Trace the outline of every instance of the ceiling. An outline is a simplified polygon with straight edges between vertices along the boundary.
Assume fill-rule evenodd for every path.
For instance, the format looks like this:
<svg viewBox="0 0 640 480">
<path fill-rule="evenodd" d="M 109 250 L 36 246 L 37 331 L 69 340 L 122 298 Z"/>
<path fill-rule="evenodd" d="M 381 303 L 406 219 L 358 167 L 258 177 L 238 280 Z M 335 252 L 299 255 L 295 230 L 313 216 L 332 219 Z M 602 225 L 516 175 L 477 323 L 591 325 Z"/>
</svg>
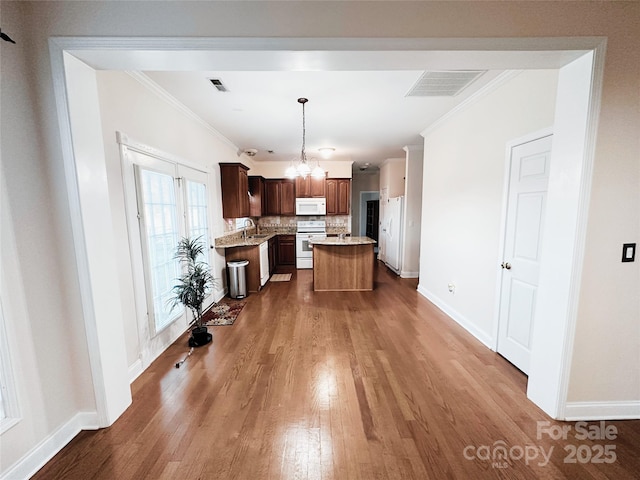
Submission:
<svg viewBox="0 0 640 480">
<path fill-rule="evenodd" d="M 302 144 L 302 108 L 296 99 L 306 96 L 306 146 L 309 157 L 317 157 L 319 147 L 335 147 L 335 159 L 353 161 L 355 171 L 368 162 L 372 168 L 389 158 L 404 157 L 403 146 L 423 144 L 420 133 L 470 97 L 500 80 L 500 73 L 509 70 L 559 68 L 579 57 L 592 47 L 589 39 L 567 38 L 560 42 L 556 39 L 447 39 L 243 38 L 136 38 L 129 39 L 97 38 L 87 46 L 77 39 L 59 40 L 69 52 L 97 70 L 121 70 L 133 72 L 143 81 L 195 114 L 234 145 L 238 150 L 257 149 L 254 161 L 277 160 L 285 162 L 299 156 Z M 455 96 L 416 97 L 406 95 L 426 71 L 462 71 L 481 70 L 486 72 Z M 218 92 L 210 82 L 210 78 L 219 78 L 229 91 Z"/>
<path fill-rule="evenodd" d="M 386 159 L 404 156 L 403 146 L 422 144 L 421 132 L 439 118 L 492 81 L 500 74 L 499 70 L 484 71 L 456 96 L 406 96 L 426 71 L 412 70 L 357 71 L 149 71 L 143 73 L 150 80 L 198 116 L 243 151 L 256 149 L 255 161 L 287 161 L 300 156 L 302 141 L 302 105 L 296 101 L 302 96 L 309 100 L 305 106 L 306 128 L 306 150 L 308 158 L 321 158 L 318 149 L 322 147 L 336 148 L 332 159 L 353 161 L 355 170 L 367 164 L 373 169 Z M 227 91 L 218 91 L 211 82 L 212 78 L 221 80 Z"/>
</svg>

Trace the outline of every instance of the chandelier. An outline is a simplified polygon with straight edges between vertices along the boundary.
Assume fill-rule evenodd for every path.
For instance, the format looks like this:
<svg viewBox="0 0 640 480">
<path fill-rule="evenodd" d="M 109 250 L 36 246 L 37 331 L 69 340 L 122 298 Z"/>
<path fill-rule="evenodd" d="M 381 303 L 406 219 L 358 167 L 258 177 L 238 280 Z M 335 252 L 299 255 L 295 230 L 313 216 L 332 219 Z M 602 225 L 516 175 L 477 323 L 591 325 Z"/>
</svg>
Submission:
<svg viewBox="0 0 640 480">
<path fill-rule="evenodd" d="M 300 176 L 304 178 L 310 175 L 313 177 L 324 177 L 325 173 L 320 166 L 318 160 L 315 167 L 312 169 L 307 158 L 305 147 L 306 137 L 305 110 L 305 105 L 309 100 L 306 98 L 300 98 L 296 101 L 302 105 L 302 145 L 300 157 L 292 160 L 289 166 L 285 171 L 285 175 L 290 178 L 294 178 Z"/>
</svg>

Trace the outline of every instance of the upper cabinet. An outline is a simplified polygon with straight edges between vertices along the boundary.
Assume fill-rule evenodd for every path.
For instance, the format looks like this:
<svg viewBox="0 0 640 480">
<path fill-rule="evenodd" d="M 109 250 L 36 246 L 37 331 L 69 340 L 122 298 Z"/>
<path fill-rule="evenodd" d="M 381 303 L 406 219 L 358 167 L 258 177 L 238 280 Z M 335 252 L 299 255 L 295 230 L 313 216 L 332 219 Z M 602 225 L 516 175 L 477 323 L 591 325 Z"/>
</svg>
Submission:
<svg viewBox="0 0 640 480">
<path fill-rule="evenodd" d="M 380 168 L 380 186 L 379 188 L 382 196 L 382 192 L 386 192 L 386 198 L 390 198 L 405 195 L 405 184 L 406 158 L 389 158 L 384 161 Z"/>
<path fill-rule="evenodd" d="M 259 217 L 266 213 L 265 179 L 260 176 L 249 176 L 249 192 L 250 214 L 251 217 Z"/>
<path fill-rule="evenodd" d="M 285 179 L 267 179 L 264 181 L 265 189 L 265 198 L 266 196 L 265 211 L 265 215 L 295 215 L 295 185 L 293 180 Z"/>
<path fill-rule="evenodd" d="M 332 178 L 326 180 L 326 215 L 347 215 L 350 213 L 351 179 L 347 178 Z"/>
<path fill-rule="evenodd" d="M 280 211 L 280 179 L 265 179 L 265 196 L 266 198 L 264 215 L 279 215 Z"/>
<path fill-rule="evenodd" d="M 326 181 L 325 177 L 319 178 L 308 176 L 306 178 L 296 177 L 295 182 L 295 196 L 298 198 L 306 198 L 313 197 L 322 198 L 326 197 Z"/>
<path fill-rule="evenodd" d="M 237 218 L 250 216 L 249 185 L 248 172 L 249 168 L 242 164 L 238 163 L 220 163 L 223 213 L 223 218 Z"/>
<path fill-rule="evenodd" d="M 281 182 L 281 192 L 280 215 L 295 215 L 295 185 L 293 181 L 294 180 L 284 179 Z"/>
</svg>

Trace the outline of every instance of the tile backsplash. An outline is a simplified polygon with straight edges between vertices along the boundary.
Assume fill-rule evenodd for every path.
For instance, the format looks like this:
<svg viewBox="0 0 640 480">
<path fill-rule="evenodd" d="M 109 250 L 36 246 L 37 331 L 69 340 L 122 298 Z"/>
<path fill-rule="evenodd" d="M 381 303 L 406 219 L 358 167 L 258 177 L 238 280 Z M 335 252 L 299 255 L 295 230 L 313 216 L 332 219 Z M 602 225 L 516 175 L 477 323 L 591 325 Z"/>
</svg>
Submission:
<svg viewBox="0 0 640 480">
<path fill-rule="evenodd" d="M 350 233 L 351 227 L 351 216 L 346 215 L 342 216 L 267 216 L 252 218 L 259 232 L 295 233 L 298 220 L 326 220 L 327 233 Z M 224 219 L 225 225 L 225 235 L 240 231 L 245 227 L 239 224 L 244 224 L 244 220 L 237 222 L 236 219 Z"/>
</svg>

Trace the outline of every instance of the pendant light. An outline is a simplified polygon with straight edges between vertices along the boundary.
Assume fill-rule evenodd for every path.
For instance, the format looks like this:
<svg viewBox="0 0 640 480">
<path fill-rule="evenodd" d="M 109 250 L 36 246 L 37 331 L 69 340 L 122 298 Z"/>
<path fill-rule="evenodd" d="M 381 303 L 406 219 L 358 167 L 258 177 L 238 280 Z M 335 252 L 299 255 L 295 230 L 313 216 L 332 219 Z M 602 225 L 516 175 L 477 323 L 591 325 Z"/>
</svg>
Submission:
<svg viewBox="0 0 640 480">
<path fill-rule="evenodd" d="M 310 175 L 314 177 L 324 177 L 325 173 L 320 166 L 318 161 L 316 166 L 312 171 L 306 156 L 306 128 L 305 105 L 309 100 L 306 98 L 300 98 L 296 101 L 302 105 L 302 144 L 301 153 L 299 159 L 292 159 L 290 165 L 285 171 L 285 175 L 290 178 L 294 178 L 298 176 L 305 178 Z"/>
</svg>

